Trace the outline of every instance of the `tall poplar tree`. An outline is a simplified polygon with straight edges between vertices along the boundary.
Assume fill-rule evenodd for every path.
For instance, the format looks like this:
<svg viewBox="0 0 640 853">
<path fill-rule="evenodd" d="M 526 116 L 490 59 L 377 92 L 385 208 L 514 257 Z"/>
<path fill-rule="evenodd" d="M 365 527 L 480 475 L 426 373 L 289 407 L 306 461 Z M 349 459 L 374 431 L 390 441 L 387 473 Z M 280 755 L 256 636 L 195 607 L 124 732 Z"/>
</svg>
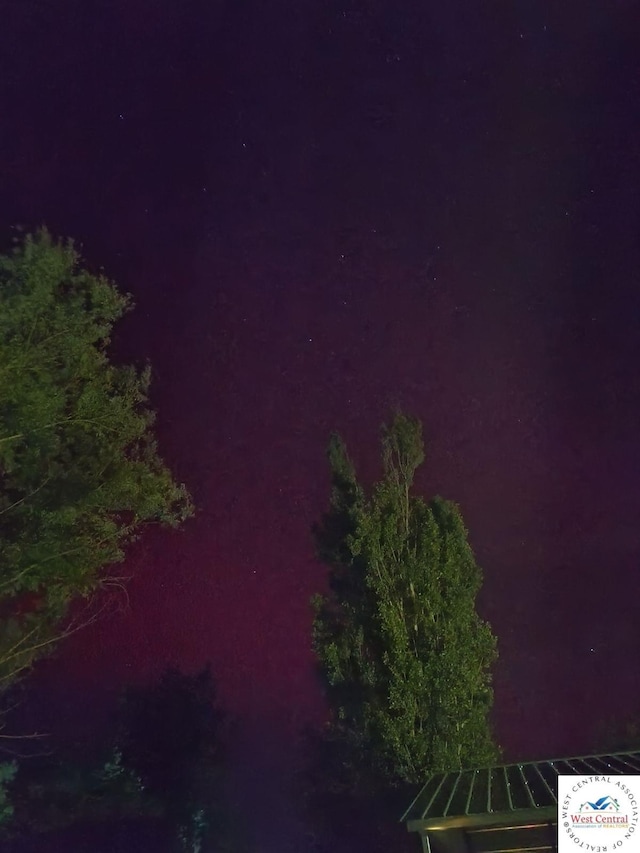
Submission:
<svg viewBox="0 0 640 853">
<path fill-rule="evenodd" d="M 314 645 L 333 714 L 327 738 L 342 749 L 341 767 L 350 766 L 356 777 L 397 782 L 420 782 L 429 773 L 485 765 L 497 757 L 488 719 L 492 704 L 491 667 L 496 658 L 496 641 L 488 624 L 479 617 L 475 603 L 482 579 L 457 505 L 437 497 L 428 502 L 411 492 L 415 472 L 424 459 L 421 423 L 398 413 L 389 427 L 383 427 L 382 450 L 384 476 L 368 495 L 359 481 L 343 440 L 334 434 L 329 447 L 332 487 L 330 508 L 314 531 L 319 556 L 330 568 L 330 592 L 315 598 Z"/>
</svg>

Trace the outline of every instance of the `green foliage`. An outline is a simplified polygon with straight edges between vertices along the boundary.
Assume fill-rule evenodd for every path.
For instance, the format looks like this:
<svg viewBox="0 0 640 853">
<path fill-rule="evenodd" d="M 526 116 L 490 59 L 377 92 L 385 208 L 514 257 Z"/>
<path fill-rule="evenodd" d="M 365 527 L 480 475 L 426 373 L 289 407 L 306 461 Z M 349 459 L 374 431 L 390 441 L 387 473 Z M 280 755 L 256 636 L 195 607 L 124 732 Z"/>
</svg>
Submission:
<svg viewBox="0 0 640 853">
<path fill-rule="evenodd" d="M 72 825 L 106 822 L 113 826 L 121 821 L 150 821 L 163 827 L 177 853 L 238 853 L 248 850 L 240 826 L 228 804 L 225 792 L 227 719 L 220 709 L 211 670 L 207 667 L 191 676 L 169 668 L 156 683 L 126 690 L 118 706 L 111 733 L 90 758 L 78 752 L 27 760 L 21 765 L 15 797 L 16 806 L 15 837 L 29 837 L 36 833 L 56 832 Z"/>
<path fill-rule="evenodd" d="M 14 813 L 14 809 L 9 796 L 8 787 L 14 779 L 17 772 L 17 763 L 15 762 L 8 762 L 0 763 L 0 828 L 5 826 L 11 819 Z"/>
<path fill-rule="evenodd" d="M 167 797 L 175 804 L 181 799 L 191 800 L 196 796 L 204 775 L 217 772 L 222 760 L 221 730 L 224 718 L 218 706 L 215 686 L 210 669 L 207 667 L 193 675 L 186 675 L 174 669 L 168 669 L 155 685 L 129 688 L 124 695 L 119 714 L 118 754 L 122 765 L 131 768 L 140 777 L 145 788 L 152 793 Z"/>
<path fill-rule="evenodd" d="M 611 718 L 602 722 L 595 733 L 592 751 L 596 754 L 602 754 L 640 750 L 640 711 L 626 718 Z"/>
<path fill-rule="evenodd" d="M 175 484 L 159 456 L 152 432 L 154 415 L 147 405 L 151 370 L 111 364 L 106 354 L 112 327 L 133 306 L 129 297 L 119 293 L 112 283 L 81 268 L 72 243 L 57 243 L 44 229 L 25 238 L 10 255 L 0 256 L 0 689 L 6 687 L 62 634 L 61 622 L 74 598 L 88 597 L 101 586 L 104 568 L 123 560 L 123 546 L 134 540 L 143 524 L 154 522 L 176 527 L 193 512 L 185 486 Z"/>
<path fill-rule="evenodd" d="M 125 786 L 137 791 L 144 791 L 144 786 L 141 778 L 134 773 L 131 769 L 124 766 L 122 757 L 122 753 L 120 749 L 116 747 L 100 769 L 95 774 L 97 780 L 101 783 L 108 785 L 117 781 Z"/>
<path fill-rule="evenodd" d="M 397 783 L 422 781 L 428 773 L 488 764 L 497 756 L 488 721 L 492 698 L 490 669 L 496 658 L 496 642 L 488 625 L 479 618 L 474 605 L 482 580 L 457 506 L 438 497 L 428 502 L 410 493 L 415 471 L 424 459 L 421 424 L 400 414 L 383 430 L 382 449 L 384 476 L 368 497 L 359 482 L 343 441 L 334 435 L 329 448 L 332 482 L 331 508 L 314 532 L 319 555 L 331 567 L 329 596 L 315 596 L 314 645 L 334 714 L 326 742 L 340 747 L 345 783 L 360 776 Z"/>
<path fill-rule="evenodd" d="M 129 819 L 159 819 L 163 814 L 159 804 L 145 794 L 139 780 L 130 770 L 119 765 L 117 756 L 113 756 L 104 766 L 94 767 L 70 758 L 49 756 L 43 759 L 29 759 L 22 762 L 14 787 L 15 816 L 10 829 L 14 836 L 22 837 L 62 830 L 69 826 L 84 823 L 113 822 Z"/>
<path fill-rule="evenodd" d="M 141 688 L 132 688 L 126 692 L 120 711 L 120 733 L 118 739 L 119 763 L 140 780 L 145 791 L 162 805 L 164 814 L 176 831 L 177 849 L 186 853 L 198 853 L 205 850 L 237 850 L 237 834 L 226 802 L 224 789 L 226 732 L 228 722 L 219 707 L 215 685 L 209 666 L 194 675 L 186 675 L 174 669 L 167 670 L 157 684 Z"/>
</svg>

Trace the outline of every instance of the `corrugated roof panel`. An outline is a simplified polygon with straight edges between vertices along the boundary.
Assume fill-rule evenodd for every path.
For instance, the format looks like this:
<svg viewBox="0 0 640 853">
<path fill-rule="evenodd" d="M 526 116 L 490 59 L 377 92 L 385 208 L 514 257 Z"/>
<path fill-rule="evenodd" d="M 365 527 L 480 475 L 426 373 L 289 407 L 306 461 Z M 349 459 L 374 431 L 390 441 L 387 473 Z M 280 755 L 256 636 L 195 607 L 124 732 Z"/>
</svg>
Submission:
<svg viewBox="0 0 640 853">
<path fill-rule="evenodd" d="M 488 799 L 488 779 L 489 771 L 485 769 L 475 771 L 474 776 L 473 788 L 470 799 L 468 813 L 471 814 L 482 814 L 486 812 Z"/>
<path fill-rule="evenodd" d="M 621 767 L 620 773 L 627 774 L 640 773 L 640 755 L 636 753 L 634 754 L 630 754 L 611 756 L 612 761 Z"/>
<path fill-rule="evenodd" d="M 450 796 L 452 785 L 455 781 L 457 775 L 456 773 L 445 774 L 442 778 L 442 782 L 434 797 L 432 802 L 429 807 L 429 815 L 433 814 L 440 817 L 445 815 L 446 806 Z"/>
<path fill-rule="evenodd" d="M 425 785 L 420 791 L 410 807 L 410 811 L 422 817 L 426 816 L 433 797 L 441 784 L 442 778 L 440 775 L 434 775 L 429 779 Z"/>
<path fill-rule="evenodd" d="M 581 758 L 573 759 L 569 762 L 573 769 L 573 772 L 577 775 L 589 775 L 594 773 L 593 769 L 588 763 L 588 762 Z"/>
<path fill-rule="evenodd" d="M 509 766 L 503 766 L 503 771 L 505 779 L 506 789 L 509 810 L 513 810 L 514 808 L 513 798 L 512 795 L 511 774 L 510 772 L 512 768 Z"/>
<path fill-rule="evenodd" d="M 575 775 L 576 772 L 572 764 L 567 760 L 555 760 L 550 762 L 557 775 Z"/>
<path fill-rule="evenodd" d="M 450 774 L 448 789 L 448 798 L 443 810 L 443 815 L 447 815 L 450 813 L 451 803 L 457 788 L 458 788 L 462 774 L 461 770 L 458 774 L 454 773 Z"/>
<path fill-rule="evenodd" d="M 453 795 L 449 806 L 448 813 L 455 815 L 468 814 L 468 802 L 471 791 L 471 784 L 476 772 L 474 771 L 466 771 L 461 774 L 459 782 Z"/>
<path fill-rule="evenodd" d="M 525 765 L 517 765 L 517 774 L 514 770 L 514 777 L 512 788 L 512 795 L 517 808 L 536 808 L 537 805 L 526 776 L 523 769 Z"/>
<path fill-rule="evenodd" d="M 412 804 L 403 819 L 408 821 L 466 818 L 553 808 L 557 801 L 557 775 L 594 775 L 640 773 L 640 751 L 611 755 L 589 756 L 508 765 L 436 775 L 429 779 Z"/>
<path fill-rule="evenodd" d="M 491 786 L 491 796 L 489 809 L 486 811 L 495 812 L 510 810 L 506 771 L 505 767 L 497 767 L 490 770 Z"/>
<path fill-rule="evenodd" d="M 550 762 L 540 762 L 536 764 L 537 770 L 543 778 L 548 787 L 553 793 L 553 804 L 557 803 L 558 773 Z"/>
<path fill-rule="evenodd" d="M 556 804 L 556 799 L 553 788 L 551 788 L 545 778 L 541 773 L 538 764 L 525 764 L 522 769 L 533 800 L 537 807 L 543 807 Z"/>
<path fill-rule="evenodd" d="M 608 761 L 599 757 L 589 757 L 584 759 L 583 758 L 583 763 L 589 768 L 589 772 L 599 775 L 606 773 L 609 771 L 611 765 Z"/>
</svg>

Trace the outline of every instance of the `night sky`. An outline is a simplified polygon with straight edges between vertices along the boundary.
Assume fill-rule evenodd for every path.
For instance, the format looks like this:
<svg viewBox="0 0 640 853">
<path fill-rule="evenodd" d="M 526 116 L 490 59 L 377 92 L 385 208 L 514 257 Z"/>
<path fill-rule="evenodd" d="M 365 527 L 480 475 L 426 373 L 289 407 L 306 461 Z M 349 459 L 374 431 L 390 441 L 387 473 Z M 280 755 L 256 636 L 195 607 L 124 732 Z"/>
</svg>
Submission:
<svg viewBox="0 0 640 853">
<path fill-rule="evenodd" d="M 153 363 L 160 452 L 194 497 L 199 513 L 180 533 L 151 531 L 131 551 L 121 573 L 132 575 L 128 607 L 78 636 L 36 673 L 52 725 L 89 738 L 101 704 L 126 682 L 150 679 L 170 663 L 192 670 L 211 659 L 225 704 L 244 721 L 235 761 L 241 791 L 260 795 L 262 828 L 282 853 L 287 779 L 299 760 L 298 732 L 324 718 L 321 691 L 312 673 L 309 596 L 324 587 L 326 571 L 314 558 L 309 529 L 329 500 L 326 446 L 331 430 L 342 432 L 365 480 L 378 476 L 378 427 L 396 404 L 423 420 L 428 450 L 418 489 L 459 502 L 485 579 L 480 606 L 499 639 L 494 725 L 507 759 L 588 752 L 601 721 L 639 707 L 640 389 L 640 37 L 636 2 L 407 2 L 380 0 L 241 2 L 22 0 L 0 5 L 0 232 L 7 247 L 15 223 L 76 238 L 91 269 L 102 267 L 138 304 L 113 338 L 117 357 Z"/>
</svg>

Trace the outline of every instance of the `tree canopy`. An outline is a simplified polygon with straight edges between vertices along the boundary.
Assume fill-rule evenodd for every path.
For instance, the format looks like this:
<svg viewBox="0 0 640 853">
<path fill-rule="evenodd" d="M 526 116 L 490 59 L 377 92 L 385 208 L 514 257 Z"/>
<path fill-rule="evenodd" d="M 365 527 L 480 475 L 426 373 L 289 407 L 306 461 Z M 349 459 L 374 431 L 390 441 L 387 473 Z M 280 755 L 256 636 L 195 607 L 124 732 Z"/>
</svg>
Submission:
<svg viewBox="0 0 640 853">
<path fill-rule="evenodd" d="M 169 667 L 157 681 L 128 687 L 122 692 L 108 729 L 97 733 L 91 750 L 67 747 L 52 754 L 41 755 L 22 762 L 11 795 L 11 804 L 0 795 L 0 833 L 4 805 L 16 810 L 5 837 L 26 845 L 41 836 L 51 840 L 64 837 L 66 830 L 85 827 L 103 835 L 103 827 L 133 826 L 152 832 L 161 825 L 166 842 L 161 849 L 185 853 L 203 853 L 208 850 L 218 853 L 237 853 L 250 849 L 247 828 L 233 807 L 227 793 L 229 736 L 234 723 L 220 707 L 214 678 L 209 665 L 191 675 Z M 11 780 L 11 774 L 0 774 L 0 780 Z"/>
<path fill-rule="evenodd" d="M 119 714 L 120 720 L 116 751 L 121 767 L 129 768 L 141 782 L 147 795 L 161 803 L 163 812 L 177 831 L 177 848 L 186 851 L 214 848 L 221 851 L 242 849 L 241 832 L 226 802 L 225 779 L 227 768 L 227 739 L 231 722 L 220 707 L 216 686 L 210 667 L 206 667 L 192 675 L 186 675 L 175 669 L 167 669 L 156 684 L 128 689 L 124 695 Z"/>
<path fill-rule="evenodd" d="M 74 626 L 63 624 L 73 600 L 89 599 L 107 579 L 103 569 L 124 559 L 123 547 L 136 538 L 143 525 L 152 522 L 178 527 L 193 511 L 185 486 L 176 484 L 159 456 L 152 430 L 155 417 L 148 404 L 150 369 L 111 364 L 107 351 L 113 324 L 133 307 L 130 296 L 121 294 L 110 281 L 83 268 L 72 242 L 55 241 L 44 228 L 20 241 L 11 253 L 0 257 L 0 691 L 13 683 L 18 675 Z"/>
<path fill-rule="evenodd" d="M 368 494 L 359 481 L 343 440 L 334 434 L 329 445 L 332 490 L 329 510 L 314 531 L 319 556 L 330 567 L 329 594 L 315 597 L 314 645 L 333 715 L 327 734 L 331 743 L 341 745 L 343 766 L 351 767 L 354 774 L 398 783 L 422 781 L 428 773 L 489 764 L 497 755 L 490 729 L 489 715 L 492 704 L 491 667 L 496 658 L 496 641 L 489 627 L 476 612 L 476 599 L 482 579 L 457 505 L 437 497 L 428 502 L 412 493 L 414 474 L 424 459 L 421 423 L 399 413 L 388 427 L 383 427 L 382 445 L 383 477 Z"/>
</svg>

